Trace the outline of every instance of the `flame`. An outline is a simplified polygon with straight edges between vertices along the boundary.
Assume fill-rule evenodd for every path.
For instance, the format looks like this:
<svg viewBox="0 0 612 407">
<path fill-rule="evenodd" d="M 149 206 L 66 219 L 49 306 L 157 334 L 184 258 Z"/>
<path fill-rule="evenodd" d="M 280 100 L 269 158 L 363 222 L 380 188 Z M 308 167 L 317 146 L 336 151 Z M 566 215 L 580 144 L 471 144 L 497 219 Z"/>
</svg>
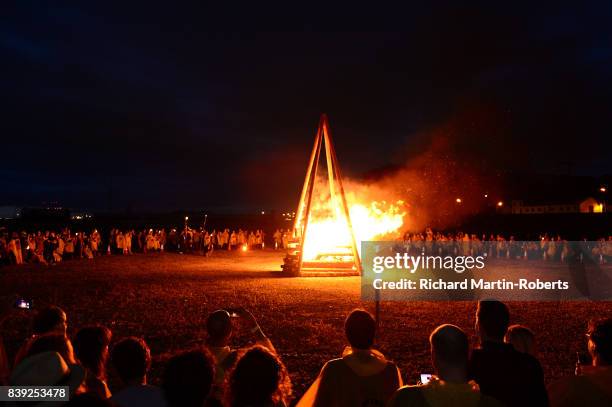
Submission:
<svg viewBox="0 0 612 407">
<path fill-rule="evenodd" d="M 329 188 L 325 188 L 326 182 L 318 180 L 316 189 L 326 191 L 325 193 L 314 194 L 311 204 L 311 208 L 303 251 L 303 260 L 316 260 L 324 257 L 326 261 L 333 260 L 352 261 L 351 240 L 350 229 L 345 217 L 340 196 L 332 196 L 329 192 Z M 385 201 L 369 200 L 363 188 L 350 187 L 346 194 L 350 217 L 358 252 L 360 252 L 362 241 L 378 240 L 397 237 L 404 222 L 405 211 L 404 202 L 400 200 L 390 203 Z M 302 213 L 305 209 L 300 207 L 298 213 Z"/>
</svg>

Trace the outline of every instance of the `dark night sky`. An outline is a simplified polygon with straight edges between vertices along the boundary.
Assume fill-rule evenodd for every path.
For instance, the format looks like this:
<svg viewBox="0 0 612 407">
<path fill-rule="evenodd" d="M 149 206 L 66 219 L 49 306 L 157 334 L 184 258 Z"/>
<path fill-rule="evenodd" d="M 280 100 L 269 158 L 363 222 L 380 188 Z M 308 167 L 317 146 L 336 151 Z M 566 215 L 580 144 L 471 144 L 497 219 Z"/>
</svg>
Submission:
<svg viewBox="0 0 612 407">
<path fill-rule="evenodd" d="M 166 2 L 159 5 L 126 1 L 116 3 L 85 1 L 66 6 L 61 2 L 14 1 L 3 5 L 0 29 L 2 116 L 0 123 L 2 139 L 0 205 L 35 205 L 52 200 L 73 208 L 107 210 L 111 190 L 114 210 L 167 210 L 205 207 L 220 210 L 291 209 L 296 203 L 320 112 L 328 112 L 343 172 L 355 177 L 377 168 L 405 163 L 427 144 L 428 135 L 443 127 L 461 152 L 477 146 L 465 159 L 483 163 L 485 169 L 562 173 L 570 162 L 575 173 L 599 175 L 612 172 L 609 139 L 612 129 L 612 6 L 607 2 L 567 6 L 489 2 L 421 2 L 391 9 L 370 1 L 367 6 L 319 7 L 311 2 L 265 7 L 259 2 L 216 2 L 228 5 L 223 9 L 203 5 L 189 6 Z"/>
</svg>

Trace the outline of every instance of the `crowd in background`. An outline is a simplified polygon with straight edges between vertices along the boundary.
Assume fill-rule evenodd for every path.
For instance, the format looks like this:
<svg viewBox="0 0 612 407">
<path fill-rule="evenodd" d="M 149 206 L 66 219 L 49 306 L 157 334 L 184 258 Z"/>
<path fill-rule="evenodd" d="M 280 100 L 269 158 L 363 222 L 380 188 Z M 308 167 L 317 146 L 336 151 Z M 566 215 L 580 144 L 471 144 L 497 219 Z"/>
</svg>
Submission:
<svg viewBox="0 0 612 407">
<path fill-rule="evenodd" d="M 270 242 L 266 242 L 267 237 L 263 230 L 232 230 L 228 229 L 208 231 L 204 229 L 159 229 L 127 230 L 113 229 L 106 235 L 95 229 L 90 232 L 74 232 L 67 228 L 61 231 L 40 231 L 33 233 L 0 231 L 0 265 L 31 263 L 52 264 L 75 258 L 91 259 L 102 254 L 128 254 L 166 251 L 210 255 L 216 250 L 240 250 L 263 249 L 268 245 L 276 250 L 288 249 L 293 233 L 288 229 L 277 229 L 272 233 Z M 412 254 L 461 255 L 485 255 L 491 258 L 542 260 L 564 262 L 577 256 L 581 262 L 585 247 L 578 251 L 571 243 L 557 235 L 552 237 L 545 233 L 536 241 L 519 241 L 512 236 L 506 237 L 501 234 L 482 235 L 459 232 L 447 234 L 426 229 L 423 233 L 406 233 L 401 240 L 404 250 Z M 612 262 L 612 236 L 587 243 L 586 249 L 599 264 Z"/>
<path fill-rule="evenodd" d="M 277 250 L 288 249 L 292 238 L 292 231 L 288 229 L 276 229 L 267 243 L 267 234 L 262 230 L 224 229 L 216 230 L 194 229 L 186 227 L 182 229 L 163 229 L 122 230 L 115 228 L 104 234 L 96 229 L 89 232 L 74 232 L 67 228 L 61 231 L 11 232 L 0 230 L 0 265 L 30 263 L 53 264 L 73 258 L 84 258 L 91 259 L 102 254 L 127 255 L 131 254 L 163 251 L 200 254 L 209 256 L 216 250 L 240 250 L 263 249 L 267 246 Z M 491 258 L 542 260 L 564 262 L 575 256 L 583 256 L 583 251 L 577 252 L 568 241 L 559 236 L 541 235 L 537 241 L 518 241 L 512 236 L 507 237 L 501 234 L 473 234 L 461 232 L 453 233 L 435 232 L 428 228 L 423 233 L 407 233 L 400 239 L 406 251 L 413 254 L 460 255 L 485 255 Z M 588 252 L 600 263 L 612 262 L 612 236 L 588 243 Z"/>
<path fill-rule="evenodd" d="M 407 252 L 413 254 L 442 255 L 440 256 L 454 255 L 486 256 L 490 258 L 521 259 L 565 262 L 571 259 L 580 261 L 584 260 L 584 253 L 587 253 L 600 264 L 612 262 L 612 236 L 594 241 L 582 240 L 578 246 L 558 235 L 554 236 L 543 234 L 536 240 L 519 241 L 512 236 L 506 237 L 501 234 L 480 235 L 461 232 L 444 234 L 440 232 L 435 232 L 428 228 L 422 233 L 406 233 L 403 237 L 402 242 L 403 249 Z"/>
<path fill-rule="evenodd" d="M 536 335 L 527 327 L 511 324 L 508 307 L 500 301 L 486 300 L 478 303 L 475 319 L 475 335 L 479 346 L 471 350 L 469 335 L 459 327 L 446 323 L 435 328 L 430 335 L 431 375 L 421 375 L 421 382 L 404 386 L 401 367 L 375 348 L 376 336 L 383 334 L 371 314 L 364 310 L 354 310 L 346 317 L 344 328 L 347 345 L 341 356 L 324 364 L 315 380 L 299 400 L 293 398 L 290 377 L 281 357 L 252 314 L 243 308 L 218 310 L 210 314 L 206 319 L 204 345 L 178 353 L 165 362 L 159 388 L 148 382 L 152 356 L 145 340 L 137 337 L 115 338 L 109 328 L 98 325 L 81 327 L 72 338 L 67 334 L 69 321 L 65 312 L 55 305 L 37 311 L 33 319 L 31 336 L 26 338 L 14 357 L 9 358 L 0 339 L 0 385 L 69 386 L 67 406 L 168 407 L 283 407 L 291 404 L 299 407 L 412 406 L 585 406 L 612 406 L 612 318 L 602 318 L 589 321 L 586 332 L 587 356 L 576 361 L 575 376 L 565 377 L 546 386 L 538 355 Z M 238 326 L 252 337 L 252 345 L 242 349 L 232 348 L 232 337 Z M 116 384 L 109 386 L 111 370 L 117 377 Z"/>
<path fill-rule="evenodd" d="M 75 258 L 84 258 L 91 259 L 100 255 L 129 255 L 135 253 L 143 253 L 164 251 L 210 255 L 216 250 L 240 250 L 263 249 L 266 245 L 266 235 L 263 230 L 232 230 L 228 229 L 207 231 L 203 229 L 185 228 L 181 230 L 173 229 L 157 229 L 129 230 L 111 229 L 106 235 L 95 229 L 90 232 L 75 232 L 66 228 L 60 231 L 10 232 L 0 230 L 0 265 L 29 263 L 52 264 Z M 272 245 L 276 249 L 287 248 L 288 232 L 281 229 L 274 232 Z"/>
</svg>

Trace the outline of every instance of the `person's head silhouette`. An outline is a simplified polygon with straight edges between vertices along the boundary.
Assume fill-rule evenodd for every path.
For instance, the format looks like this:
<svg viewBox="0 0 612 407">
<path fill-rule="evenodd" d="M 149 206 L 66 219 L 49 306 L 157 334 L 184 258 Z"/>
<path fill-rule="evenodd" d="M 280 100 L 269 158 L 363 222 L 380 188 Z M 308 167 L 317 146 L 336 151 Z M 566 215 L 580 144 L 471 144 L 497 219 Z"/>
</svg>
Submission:
<svg viewBox="0 0 612 407">
<path fill-rule="evenodd" d="M 229 406 L 254 406 L 273 405 L 286 402 L 291 392 L 291 386 L 287 370 L 277 355 L 262 346 L 254 346 L 246 351 L 239 359 L 229 376 L 226 398 Z"/>
<path fill-rule="evenodd" d="M 169 407 L 202 407 L 208 398 L 212 386 L 215 373 L 214 361 L 211 355 L 207 352 L 203 350 L 196 350 L 182 353 L 170 359 L 167 364 L 163 374 L 162 383 L 162 388 Z"/>
<path fill-rule="evenodd" d="M 593 365 L 598 366 L 608 366 L 612 365 L 612 318 L 607 318 L 605 319 L 599 319 L 591 320 L 589 323 L 587 335 L 588 339 L 588 348 L 593 360 Z"/>
<path fill-rule="evenodd" d="M 513 325 L 508 328 L 504 338 L 505 342 L 513 345 L 513 346 L 517 351 L 535 356 L 536 356 L 536 349 L 535 336 L 533 332 L 528 328 L 524 326 L 520 325 Z"/>
<path fill-rule="evenodd" d="M 454 325 L 449 324 L 445 324 L 436 328 L 430 336 L 430 345 L 432 362 L 437 375 L 442 380 L 456 382 L 463 382 L 467 381 L 467 369 L 469 349 L 469 345 L 467 336 L 461 329 Z"/>
<path fill-rule="evenodd" d="M 350 313 L 345 322 L 345 333 L 349 343 L 353 349 L 370 349 L 373 345 L 376 332 L 376 323 L 371 314 L 364 310 L 356 309 Z"/>
<path fill-rule="evenodd" d="M 208 335 L 208 342 L 210 346 L 226 346 L 232 333 L 232 323 L 230 315 L 226 310 L 216 310 L 209 315 L 206 322 L 206 327 Z"/>
<path fill-rule="evenodd" d="M 488 341 L 495 342 L 502 342 L 508 328 L 510 317 L 508 307 L 503 303 L 496 300 L 484 300 L 479 301 L 476 316 L 476 330 L 479 336 L 481 343 Z"/>
</svg>

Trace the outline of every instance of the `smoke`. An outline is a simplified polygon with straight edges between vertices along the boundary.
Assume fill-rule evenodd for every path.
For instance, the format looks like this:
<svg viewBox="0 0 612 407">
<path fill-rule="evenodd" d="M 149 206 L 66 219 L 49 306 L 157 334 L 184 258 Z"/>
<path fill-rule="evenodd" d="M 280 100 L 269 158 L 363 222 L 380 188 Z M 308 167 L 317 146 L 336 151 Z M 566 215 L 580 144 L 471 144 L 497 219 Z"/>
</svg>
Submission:
<svg viewBox="0 0 612 407">
<path fill-rule="evenodd" d="M 503 201 L 500 184 L 504 169 L 509 166 L 507 150 L 511 149 L 511 141 L 507 133 L 503 115 L 488 108 L 477 107 L 463 112 L 451 118 L 448 122 L 409 138 L 409 142 L 397 157 L 402 164 L 390 168 L 372 171 L 361 179 L 346 180 L 349 200 L 365 202 L 370 201 L 403 202 L 403 209 L 406 213 L 401 231 L 421 231 L 427 227 L 438 229 L 451 229 L 458 226 L 468 217 L 487 209 L 492 210 L 499 201 Z M 506 154 L 496 154 L 496 151 L 506 151 Z M 520 161 L 518 157 L 509 160 Z"/>
</svg>

